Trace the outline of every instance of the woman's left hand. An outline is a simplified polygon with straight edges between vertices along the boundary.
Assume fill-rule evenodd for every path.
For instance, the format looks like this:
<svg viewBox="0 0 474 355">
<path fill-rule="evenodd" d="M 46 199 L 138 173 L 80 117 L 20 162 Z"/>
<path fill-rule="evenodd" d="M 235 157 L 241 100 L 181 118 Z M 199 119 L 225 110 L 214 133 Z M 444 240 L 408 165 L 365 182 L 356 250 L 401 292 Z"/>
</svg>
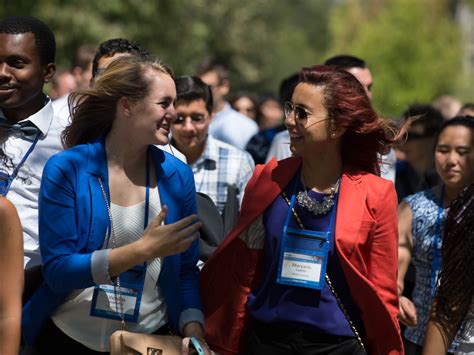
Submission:
<svg viewBox="0 0 474 355">
<path fill-rule="evenodd" d="M 196 354 L 200 355 L 202 354 L 207 355 L 211 355 L 216 354 L 212 351 L 211 351 L 208 345 L 204 340 L 200 339 L 194 338 L 196 342 L 197 341 L 203 352 L 200 352 L 195 349 L 191 340 L 191 337 L 184 337 L 182 341 L 182 355 L 196 355 Z"/>
</svg>

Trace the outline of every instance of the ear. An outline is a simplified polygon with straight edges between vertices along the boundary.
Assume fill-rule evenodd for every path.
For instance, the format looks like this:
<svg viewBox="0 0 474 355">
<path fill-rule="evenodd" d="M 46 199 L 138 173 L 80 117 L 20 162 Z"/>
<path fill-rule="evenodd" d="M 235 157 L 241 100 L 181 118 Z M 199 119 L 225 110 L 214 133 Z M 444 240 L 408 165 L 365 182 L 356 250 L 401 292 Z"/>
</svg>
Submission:
<svg viewBox="0 0 474 355">
<path fill-rule="evenodd" d="M 117 105 L 117 110 L 121 112 L 124 115 L 128 117 L 131 116 L 132 110 L 132 105 L 129 99 L 125 97 L 122 97 L 118 100 Z"/>
<path fill-rule="evenodd" d="M 331 139 L 339 139 L 343 136 L 347 129 L 348 128 L 341 127 L 337 127 L 331 119 L 329 128 L 330 134 Z"/>
<path fill-rule="evenodd" d="M 44 82 L 50 82 L 54 76 L 54 75 L 56 71 L 56 65 L 53 63 L 49 63 L 43 67 L 43 78 Z"/>
<path fill-rule="evenodd" d="M 214 113 L 212 113 L 214 112 L 210 113 L 208 119 L 210 124 L 213 120 L 214 118 Z"/>
<path fill-rule="evenodd" d="M 221 82 L 220 86 L 220 90 L 222 95 L 225 96 L 229 93 L 230 89 L 230 85 L 229 80 L 225 79 Z"/>
</svg>

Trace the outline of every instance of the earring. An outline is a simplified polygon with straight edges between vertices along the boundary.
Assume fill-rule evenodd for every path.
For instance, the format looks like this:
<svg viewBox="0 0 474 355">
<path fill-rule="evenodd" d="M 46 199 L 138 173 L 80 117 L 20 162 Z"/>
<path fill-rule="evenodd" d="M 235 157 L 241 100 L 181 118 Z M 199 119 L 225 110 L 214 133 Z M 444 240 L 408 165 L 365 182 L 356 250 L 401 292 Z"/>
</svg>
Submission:
<svg viewBox="0 0 474 355">
<path fill-rule="evenodd" d="M 46 79 L 44 81 L 45 83 L 49 83 L 47 82 L 50 80 Z"/>
<path fill-rule="evenodd" d="M 331 133 L 331 138 L 336 138 L 336 133 L 334 132 Z"/>
</svg>

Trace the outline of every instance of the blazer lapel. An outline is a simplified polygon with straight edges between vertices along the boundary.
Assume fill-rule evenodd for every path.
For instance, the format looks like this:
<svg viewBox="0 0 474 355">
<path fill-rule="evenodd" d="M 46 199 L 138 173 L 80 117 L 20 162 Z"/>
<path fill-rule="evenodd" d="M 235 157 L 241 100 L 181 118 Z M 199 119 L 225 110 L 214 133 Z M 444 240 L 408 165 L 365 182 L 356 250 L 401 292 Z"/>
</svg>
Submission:
<svg viewBox="0 0 474 355">
<path fill-rule="evenodd" d="M 352 175 L 348 173 L 344 173 L 341 180 L 341 185 L 339 191 L 336 220 L 335 239 L 338 249 L 346 255 L 348 259 L 350 258 L 356 243 L 362 220 L 367 192 L 361 183 L 360 175 Z"/>
<path fill-rule="evenodd" d="M 110 198 L 108 182 L 108 175 L 107 158 L 105 148 L 105 135 L 97 140 L 88 145 L 87 169 L 88 175 L 88 180 L 90 196 L 91 219 L 90 236 L 87 247 L 90 251 L 102 248 L 103 243 L 107 233 L 110 229 L 110 222 L 106 204 L 104 200 L 104 196 L 98 178 L 101 178 L 103 187 L 107 198 L 107 202 L 110 203 Z M 107 226 L 107 230 L 103 230 L 103 225 Z"/>
</svg>

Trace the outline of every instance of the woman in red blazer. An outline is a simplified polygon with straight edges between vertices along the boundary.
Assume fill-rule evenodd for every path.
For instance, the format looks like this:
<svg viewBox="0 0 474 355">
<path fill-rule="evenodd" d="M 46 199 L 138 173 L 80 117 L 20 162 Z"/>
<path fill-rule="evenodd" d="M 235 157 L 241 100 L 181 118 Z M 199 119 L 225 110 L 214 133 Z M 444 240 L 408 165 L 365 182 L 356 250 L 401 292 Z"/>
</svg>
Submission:
<svg viewBox="0 0 474 355">
<path fill-rule="evenodd" d="M 378 153 L 383 153 L 398 137 L 374 111 L 369 100 L 357 79 L 345 71 L 323 66 L 303 68 L 291 101 L 285 105 L 285 124 L 290 133 L 292 158 L 278 162 L 272 161 L 265 166 L 258 166 L 246 189 L 238 224 L 206 264 L 201 274 L 201 285 L 206 321 L 206 337 L 212 348 L 220 353 L 273 354 L 402 354 L 403 350 L 397 318 L 398 310 L 397 282 L 397 201 L 393 184 L 379 177 Z"/>
</svg>

